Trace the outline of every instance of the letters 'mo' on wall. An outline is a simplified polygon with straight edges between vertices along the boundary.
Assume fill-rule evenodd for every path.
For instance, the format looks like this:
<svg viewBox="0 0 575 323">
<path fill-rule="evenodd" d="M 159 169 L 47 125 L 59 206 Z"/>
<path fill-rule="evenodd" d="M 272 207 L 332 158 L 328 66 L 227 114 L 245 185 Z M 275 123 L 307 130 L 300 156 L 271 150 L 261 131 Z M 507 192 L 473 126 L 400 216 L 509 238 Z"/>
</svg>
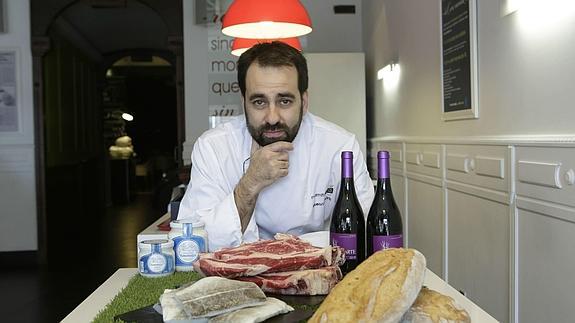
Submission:
<svg viewBox="0 0 575 323">
<path fill-rule="evenodd" d="M 237 115 L 242 113 L 241 104 L 241 94 L 237 79 L 237 57 L 230 54 L 233 38 L 223 35 L 217 26 L 208 27 L 208 65 L 209 95 L 208 100 L 210 116 L 210 124 L 212 127 L 226 117 Z"/>
</svg>

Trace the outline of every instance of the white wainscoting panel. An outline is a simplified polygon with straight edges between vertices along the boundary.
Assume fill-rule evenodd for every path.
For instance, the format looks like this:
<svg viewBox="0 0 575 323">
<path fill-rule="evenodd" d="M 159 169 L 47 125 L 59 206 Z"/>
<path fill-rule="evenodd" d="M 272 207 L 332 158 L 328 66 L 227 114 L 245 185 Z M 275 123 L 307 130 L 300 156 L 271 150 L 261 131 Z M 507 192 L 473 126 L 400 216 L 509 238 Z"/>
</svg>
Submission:
<svg viewBox="0 0 575 323">
<path fill-rule="evenodd" d="M 422 159 L 420 151 L 416 150 L 408 150 L 406 153 L 406 160 L 407 164 L 416 165 L 416 166 L 421 164 L 421 159 Z"/>
<path fill-rule="evenodd" d="M 0 147 L 0 199 L 1 203 L 0 218 L 0 252 L 11 251 L 28 251 L 37 249 L 37 231 L 35 174 L 34 165 L 34 150 L 32 145 L 19 145 L 17 146 L 4 146 Z"/>
<path fill-rule="evenodd" d="M 427 267 L 439 275 L 443 270 L 443 239 L 444 234 L 443 225 L 443 188 L 416 180 L 408 178 L 408 198 L 410 202 L 408 206 L 408 246 L 412 248 L 416 248 L 424 254 L 427 260 Z"/>
<path fill-rule="evenodd" d="M 518 272 L 518 321 L 522 323 L 557 322 L 565 322 L 572 321 L 575 304 L 573 293 L 575 289 L 575 280 L 572 276 L 575 272 L 575 209 L 542 204 L 536 207 L 538 212 L 532 211 L 531 207 L 534 202 L 518 198 L 518 205 Z M 569 222 L 561 218 L 570 218 Z M 560 219 L 556 216 L 561 215 Z"/>
<path fill-rule="evenodd" d="M 452 171 L 460 172 L 468 174 L 470 171 L 471 158 L 467 155 L 463 154 L 451 153 L 446 154 L 446 169 Z"/>
<path fill-rule="evenodd" d="M 442 168 L 442 158 L 441 158 L 443 149 L 441 145 L 429 144 L 406 144 L 406 171 L 441 178 L 443 174 Z"/>
<path fill-rule="evenodd" d="M 480 156 L 476 156 L 474 160 L 475 162 L 475 174 L 480 175 L 502 179 L 505 177 L 505 170 L 506 168 L 504 163 L 506 159 L 502 158 L 495 158 Z"/>
<path fill-rule="evenodd" d="M 468 297 L 496 318 L 502 322 L 509 322 L 509 292 L 510 280 L 509 263 L 510 255 L 509 246 L 510 232 L 509 205 L 485 199 L 481 196 L 461 192 L 448 189 L 447 203 L 448 225 L 448 271 L 449 283 L 457 289 L 465 292 Z"/>
<path fill-rule="evenodd" d="M 517 195 L 529 197 L 540 200 L 553 202 L 570 206 L 575 208 L 575 186 L 572 181 L 573 173 L 575 169 L 575 149 L 566 147 L 517 147 Z"/>
<path fill-rule="evenodd" d="M 403 143 L 383 142 L 372 141 L 370 144 L 370 154 L 368 163 L 372 171 L 371 178 L 376 179 L 377 177 L 377 155 L 378 151 L 383 150 L 390 152 L 390 160 L 389 158 L 391 172 L 403 174 Z"/>
<path fill-rule="evenodd" d="M 422 155 L 422 161 L 423 165 L 429 167 L 437 169 L 441 168 L 440 167 L 440 153 L 438 152 L 424 152 Z"/>
<path fill-rule="evenodd" d="M 403 176 L 394 175 L 392 171 L 391 180 L 392 191 L 395 201 L 397 205 L 400 210 L 403 223 L 404 231 L 404 241 L 407 241 L 407 230 L 406 230 L 408 223 L 408 219 L 406 209 L 407 204 L 406 203 L 406 197 L 405 190 L 406 178 Z"/>
<path fill-rule="evenodd" d="M 575 136 L 518 136 L 514 137 L 453 138 L 395 137 L 370 139 L 372 143 L 381 146 L 403 147 L 403 158 L 392 171 L 393 179 L 403 179 L 405 210 L 405 233 L 408 246 L 419 249 L 428 258 L 428 267 L 438 273 L 443 273 L 453 286 L 466 292 L 469 297 L 502 322 L 572 322 L 573 318 L 575 281 L 572 277 L 575 272 L 575 205 Z"/>
<path fill-rule="evenodd" d="M 446 159 L 447 163 L 446 172 L 446 178 L 449 180 L 473 185 L 481 187 L 505 192 L 509 190 L 510 186 L 510 177 L 509 148 L 506 146 L 464 145 L 446 145 Z"/>
<path fill-rule="evenodd" d="M 561 163 L 553 163 L 529 161 L 519 160 L 517 163 L 517 178 L 519 182 L 553 188 L 562 188 L 560 176 L 561 167 Z"/>
<path fill-rule="evenodd" d="M 401 143 L 380 143 L 380 146 L 379 144 L 380 149 L 378 150 L 385 150 L 389 151 L 390 155 L 390 167 L 391 169 L 395 169 L 403 171 L 403 144 Z"/>
</svg>

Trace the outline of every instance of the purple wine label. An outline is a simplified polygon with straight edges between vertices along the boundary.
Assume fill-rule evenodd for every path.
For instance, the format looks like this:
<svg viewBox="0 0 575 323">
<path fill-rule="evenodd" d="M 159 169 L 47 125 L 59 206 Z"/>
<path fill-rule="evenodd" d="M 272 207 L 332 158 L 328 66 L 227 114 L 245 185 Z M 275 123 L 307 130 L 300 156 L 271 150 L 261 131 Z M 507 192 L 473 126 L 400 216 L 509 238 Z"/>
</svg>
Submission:
<svg viewBox="0 0 575 323">
<path fill-rule="evenodd" d="M 403 237 L 401 233 L 400 235 L 380 236 L 374 236 L 372 237 L 372 241 L 373 251 L 375 252 L 383 249 L 394 248 L 402 248 L 403 246 Z"/>
<path fill-rule="evenodd" d="M 331 246 L 337 246 L 341 247 L 345 249 L 346 260 L 357 260 L 357 234 L 342 234 L 330 232 L 330 236 Z"/>
</svg>

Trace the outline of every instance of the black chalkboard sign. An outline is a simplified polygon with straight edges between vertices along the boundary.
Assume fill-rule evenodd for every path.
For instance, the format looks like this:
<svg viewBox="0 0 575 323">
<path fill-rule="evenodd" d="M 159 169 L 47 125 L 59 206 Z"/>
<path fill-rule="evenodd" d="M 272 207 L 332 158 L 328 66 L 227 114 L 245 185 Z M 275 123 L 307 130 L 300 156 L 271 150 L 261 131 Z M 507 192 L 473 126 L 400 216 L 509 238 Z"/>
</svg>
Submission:
<svg viewBox="0 0 575 323">
<path fill-rule="evenodd" d="M 476 82 L 476 55 L 475 0 L 442 0 L 442 68 L 443 90 L 443 116 L 445 120 L 477 117 Z"/>
</svg>

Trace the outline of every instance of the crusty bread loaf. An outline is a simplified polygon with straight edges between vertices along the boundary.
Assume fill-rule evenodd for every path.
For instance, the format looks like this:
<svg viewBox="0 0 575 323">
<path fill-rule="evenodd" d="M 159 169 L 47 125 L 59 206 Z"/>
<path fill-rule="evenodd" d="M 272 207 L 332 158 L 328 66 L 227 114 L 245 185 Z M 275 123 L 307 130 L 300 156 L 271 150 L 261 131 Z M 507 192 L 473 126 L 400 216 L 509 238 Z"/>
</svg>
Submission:
<svg viewBox="0 0 575 323">
<path fill-rule="evenodd" d="M 354 270 L 346 275 L 344 279 L 334 288 L 308 322 L 398 322 L 417 297 L 423 283 L 426 266 L 425 258 L 418 250 L 398 248 L 379 251 L 367 259 Z"/>
<path fill-rule="evenodd" d="M 461 307 L 450 297 L 433 290 L 423 287 L 411 308 L 407 312 L 404 317 L 402 323 L 467 323 L 471 322 L 469 315 L 466 310 Z"/>
</svg>

